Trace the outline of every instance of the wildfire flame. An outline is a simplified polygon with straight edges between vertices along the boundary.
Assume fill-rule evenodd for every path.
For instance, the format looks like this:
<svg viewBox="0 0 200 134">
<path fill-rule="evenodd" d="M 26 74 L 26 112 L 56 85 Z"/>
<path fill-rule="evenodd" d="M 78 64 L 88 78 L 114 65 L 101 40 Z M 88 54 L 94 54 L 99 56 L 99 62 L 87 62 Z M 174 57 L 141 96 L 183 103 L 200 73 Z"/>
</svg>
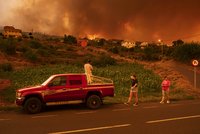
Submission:
<svg viewBox="0 0 200 134">
<path fill-rule="evenodd" d="M 95 40 L 98 36 L 99 38 L 99 36 L 95 34 L 91 35 L 93 34 L 89 34 L 88 36 L 87 34 L 87 38 L 91 40 Z"/>
</svg>

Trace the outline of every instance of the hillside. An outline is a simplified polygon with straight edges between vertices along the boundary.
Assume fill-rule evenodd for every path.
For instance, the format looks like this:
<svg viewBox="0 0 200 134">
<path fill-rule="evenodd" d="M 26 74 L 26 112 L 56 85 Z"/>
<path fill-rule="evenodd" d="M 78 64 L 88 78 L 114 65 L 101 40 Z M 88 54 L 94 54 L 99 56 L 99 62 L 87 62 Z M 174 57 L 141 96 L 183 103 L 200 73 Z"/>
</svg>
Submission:
<svg viewBox="0 0 200 134">
<path fill-rule="evenodd" d="M 5 71 L 19 70 L 25 68 L 30 67 L 34 67 L 44 65 L 51 65 L 68 64 L 82 67 L 84 63 L 87 59 L 91 59 L 94 66 L 96 67 L 100 67 L 108 65 L 114 65 L 120 63 L 138 63 L 144 65 L 145 68 L 152 70 L 162 78 L 167 75 L 168 75 L 174 86 L 173 88 L 179 92 L 182 90 L 187 93 L 196 97 L 200 97 L 200 93 L 199 90 L 194 90 L 192 85 L 186 78 L 173 67 L 177 65 L 173 60 L 169 60 L 165 58 L 165 60 L 153 61 L 149 62 L 133 57 L 138 57 L 138 55 L 127 51 L 122 52 L 124 53 L 114 53 L 109 50 L 106 45 L 102 47 L 89 45 L 86 47 L 82 47 L 77 44 L 67 44 L 62 42 L 48 41 L 22 40 L 24 41 L 14 41 L 14 46 L 15 52 L 12 52 L 12 48 L 5 51 L 0 51 L 0 57 L 1 69 L 5 69 Z M 12 82 L 8 79 L 2 77 L 0 80 L 0 92 L 10 86 Z M 0 96 L 1 103 L 4 104 L 3 100 Z"/>
</svg>

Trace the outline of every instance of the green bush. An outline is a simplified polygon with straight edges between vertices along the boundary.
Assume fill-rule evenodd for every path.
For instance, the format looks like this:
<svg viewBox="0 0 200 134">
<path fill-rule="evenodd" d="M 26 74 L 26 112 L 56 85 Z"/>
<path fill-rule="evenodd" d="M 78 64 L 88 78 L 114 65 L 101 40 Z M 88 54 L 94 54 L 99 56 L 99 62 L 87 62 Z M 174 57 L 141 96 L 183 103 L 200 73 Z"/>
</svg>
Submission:
<svg viewBox="0 0 200 134">
<path fill-rule="evenodd" d="M 161 53 L 161 49 L 160 46 L 158 46 L 154 44 L 152 44 L 148 45 L 148 46 L 144 48 L 144 53 L 143 58 L 144 60 L 153 61 L 161 59 L 160 58 Z"/>
<path fill-rule="evenodd" d="M 30 49 L 30 47 L 26 46 L 28 45 L 22 44 L 21 45 L 17 47 L 17 51 L 23 52 L 24 53 Z"/>
<path fill-rule="evenodd" d="M 34 49 L 37 49 L 42 47 L 42 44 L 39 42 L 35 40 L 30 40 L 32 41 L 28 42 L 28 46 L 29 46 Z"/>
<path fill-rule="evenodd" d="M 7 38 L 9 39 L 1 39 L 0 44 L 0 50 L 5 53 L 9 55 L 12 55 L 16 53 L 16 40 L 12 38 Z"/>
<path fill-rule="evenodd" d="M 0 64 L 0 70 L 5 71 L 3 72 L 9 71 L 7 72 L 12 71 L 13 71 L 13 68 L 11 64 L 9 63 L 3 63 L 5 64 Z"/>
<path fill-rule="evenodd" d="M 71 35 L 64 35 L 64 43 L 71 44 L 76 44 L 77 42 L 77 41 L 76 37 L 75 37 Z"/>
<path fill-rule="evenodd" d="M 31 50 L 29 50 L 24 53 L 24 57 L 28 60 L 32 62 L 36 62 L 38 59 L 37 55 Z"/>
<path fill-rule="evenodd" d="M 173 58 L 179 61 L 184 62 L 189 62 L 193 59 L 200 59 L 200 44 L 198 43 L 194 43 L 195 42 L 191 43 L 187 43 L 180 45 L 175 46 L 174 48 L 173 55 L 172 53 Z"/>
<path fill-rule="evenodd" d="M 108 66 L 112 65 L 116 65 L 117 64 L 116 60 L 111 57 L 107 55 L 107 57 L 105 54 L 104 56 L 100 56 L 100 58 L 94 59 L 92 61 L 93 65 L 100 67 Z"/>
<path fill-rule="evenodd" d="M 39 48 L 37 51 L 38 54 L 44 57 L 46 57 L 50 56 L 50 53 L 47 49 Z"/>
<path fill-rule="evenodd" d="M 106 40 L 104 39 L 100 39 L 98 40 L 89 40 L 88 45 L 90 46 L 94 46 L 99 48 L 104 46 L 106 43 L 105 44 Z"/>
<path fill-rule="evenodd" d="M 108 51 L 109 51 L 115 54 L 119 54 L 119 50 L 118 47 L 114 46 L 114 47 L 108 49 Z"/>
<path fill-rule="evenodd" d="M 121 46 L 114 46 L 110 48 L 107 50 L 115 54 L 119 54 L 126 53 L 134 50 L 132 49 L 131 49 Z"/>
</svg>

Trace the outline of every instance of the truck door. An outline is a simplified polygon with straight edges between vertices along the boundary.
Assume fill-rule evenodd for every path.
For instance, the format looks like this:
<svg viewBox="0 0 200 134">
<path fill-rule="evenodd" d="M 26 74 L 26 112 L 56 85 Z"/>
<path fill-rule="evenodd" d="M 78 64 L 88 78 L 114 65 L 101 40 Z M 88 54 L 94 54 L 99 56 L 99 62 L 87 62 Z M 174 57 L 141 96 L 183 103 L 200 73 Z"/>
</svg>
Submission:
<svg viewBox="0 0 200 134">
<path fill-rule="evenodd" d="M 58 76 L 54 78 L 48 83 L 47 88 L 44 92 L 44 97 L 45 101 L 49 102 L 58 101 L 62 101 L 66 100 L 66 95 L 67 87 L 66 89 L 67 83 L 67 76 Z"/>
<path fill-rule="evenodd" d="M 83 88 L 83 80 L 82 75 L 69 75 L 67 81 L 67 90 L 66 94 L 67 100 L 80 100 L 84 98 L 85 96 Z"/>
</svg>

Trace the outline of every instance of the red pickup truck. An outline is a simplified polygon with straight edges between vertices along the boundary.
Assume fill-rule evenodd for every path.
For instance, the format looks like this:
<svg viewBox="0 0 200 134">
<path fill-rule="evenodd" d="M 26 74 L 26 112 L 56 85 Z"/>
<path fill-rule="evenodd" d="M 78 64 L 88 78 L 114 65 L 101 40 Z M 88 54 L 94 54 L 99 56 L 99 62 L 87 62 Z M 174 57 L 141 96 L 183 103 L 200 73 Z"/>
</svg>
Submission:
<svg viewBox="0 0 200 134">
<path fill-rule="evenodd" d="M 49 77 L 44 83 L 39 86 L 25 88 L 16 90 L 16 104 L 23 107 L 25 111 L 32 114 L 40 112 L 44 106 L 52 104 L 57 104 L 66 102 L 68 103 L 74 101 L 80 101 L 86 103 L 87 106 L 92 109 L 96 109 L 100 107 L 102 103 L 102 99 L 107 96 L 113 97 L 114 95 L 114 85 L 112 80 L 105 78 L 101 77 L 93 76 L 93 80 L 90 84 L 87 82 L 87 78 L 85 74 L 57 74 Z"/>
</svg>

